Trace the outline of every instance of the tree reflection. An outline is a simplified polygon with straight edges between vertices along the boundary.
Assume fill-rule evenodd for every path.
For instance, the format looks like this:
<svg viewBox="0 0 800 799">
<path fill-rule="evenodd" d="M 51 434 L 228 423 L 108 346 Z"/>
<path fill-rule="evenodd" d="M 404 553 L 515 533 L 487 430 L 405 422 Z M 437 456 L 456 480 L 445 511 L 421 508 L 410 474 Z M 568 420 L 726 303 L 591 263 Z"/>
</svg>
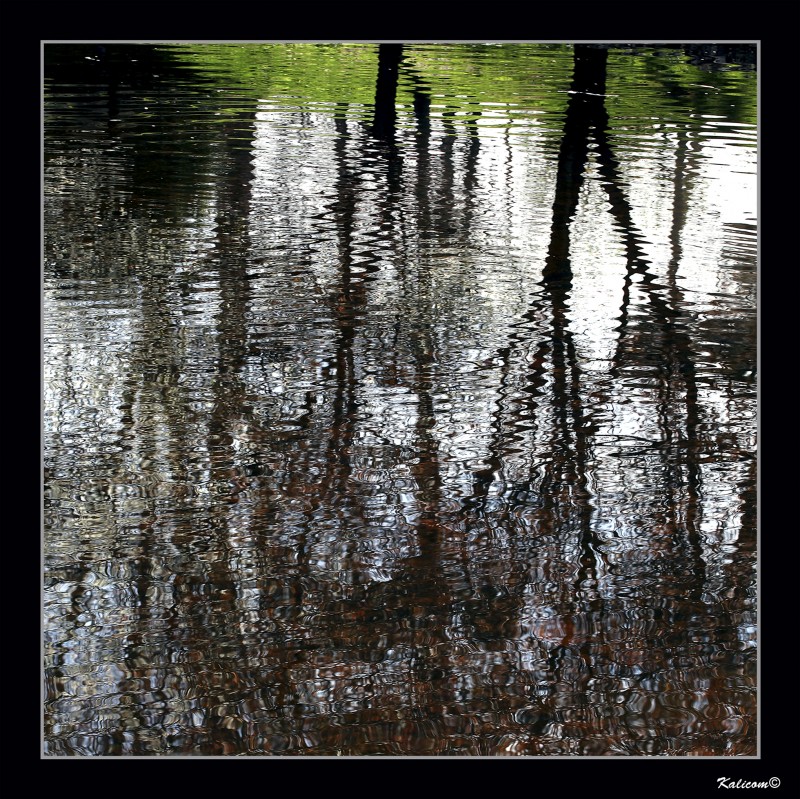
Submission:
<svg viewBox="0 0 800 799">
<path fill-rule="evenodd" d="M 698 124 L 671 125 L 653 147 L 670 176 L 653 194 L 670 212 L 661 257 L 608 109 L 609 48 L 578 45 L 557 78 L 571 91 L 554 140 L 553 125 L 531 125 L 519 136 L 517 110 L 476 94 L 439 99 L 412 46 L 383 44 L 368 51 L 375 104 L 301 102 L 279 86 L 269 98 L 207 98 L 172 77 L 153 131 L 131 122 L 124 77 L 88 92 L 87 107 L 104 109 L 78 142 L 57 126 L 52 133 L 51 253 L 53 414 L 48 431 L 47 738 L 53 754 L 713 754 L 753 752 L 752 629 L 755 460 L 746 458 L 749 396 L 701 365 L 707 348 L 727 375 L 745 374 L 749 350 L 726 344 L 723 315 L 696 322 L 697 304 L 685 287 L 687 238 L 704 161 Z M 580 306 L 587 265 L 603 269 L 615 298 L 601 357 L 590 357 L 592 323 Z M 602 216 L 610 227 L 607 263 L 589 259 L 584 226 L 597 233 Z M 81 156 L 88 163 L 84 184 L 68 191 L 70 163 Z M 731 431 L 714 429 L 715 401 L 728 402 Z M 114 218 L 116 231 L 109 237 L 90 223 Z M 729 495 L 719 486 L 720 474 L 736 482 Z M 95 254 L 79 244 L 91 232 Z"/>
<path fill-rule="evenodd" d="M 395 99 L 396 97 L 399 69 L 403 53 L 403 45 L 387 43 L 378 45 L 378 73 L 376 85 L 375 107 L 372 130 L 377 137 L 389 139 L 394 135 L 396 120 Z"/>
</svg>

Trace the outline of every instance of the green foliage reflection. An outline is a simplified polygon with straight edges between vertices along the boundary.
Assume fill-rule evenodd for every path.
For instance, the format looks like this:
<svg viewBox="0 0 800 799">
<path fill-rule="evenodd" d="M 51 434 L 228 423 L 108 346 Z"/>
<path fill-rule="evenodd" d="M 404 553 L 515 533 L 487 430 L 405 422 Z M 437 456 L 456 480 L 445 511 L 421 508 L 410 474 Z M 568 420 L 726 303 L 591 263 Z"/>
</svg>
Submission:
<svg viewBox="0 0 800 799">
<path fill-rule="evenodd" d="M 422 87 L 432 98 L 431 110 L 434 117 L 446 111 L 469 118 L 482 106 L 500 105 L 508 119 L 533 113 L 563 113 L 572 72 L 572 44 L 537 44 L 407 44 L 396 101 L 400 107 L 411 107 L 414 89 Z M 329 107 L 346 103 L 354 113 L 373 104 L 377 66 L 377 45 L 365 43 L 287 43 L 233 44 L 176 44 L 161 48 L 179 63 L 201 73 L 219 89 L 257 100 L 292 105 L 295 100 Z M 613 126 L 614 119 L 645 119 L 661 115 L 667 102 L 674 118 L 675 113 L 717 115 L 735 122 L 756 123 L 756 74 L 734 68 L 714 72 L 692 65 L 681 49 L 638 48 L 634 50 L 612 48 L 609 59 L 607 103 Z"/>
</svg>

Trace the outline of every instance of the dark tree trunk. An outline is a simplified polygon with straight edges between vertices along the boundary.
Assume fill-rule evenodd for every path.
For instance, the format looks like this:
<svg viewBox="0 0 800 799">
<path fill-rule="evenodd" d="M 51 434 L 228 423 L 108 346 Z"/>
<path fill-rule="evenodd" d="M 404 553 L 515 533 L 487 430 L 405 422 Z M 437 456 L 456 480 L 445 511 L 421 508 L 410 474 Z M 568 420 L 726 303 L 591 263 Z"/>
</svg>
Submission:
<svg viewBox="0 0 800 799">
<path fill-rule="evenodd" d="M 375 109 L 372 129 L 374 134 L 381 138 L 390 138 L 394 135 L 396 121 L 395 106 L 399 67 L 402 56 L 403 44 L 379 44 L 379 51 L 378 75 L 376 84 Z"/>
<path fill-rule="evenodd" d="M 574 69 L 571 90 L 577 93 L 588 93 L 598 95 L 604 95 L 606 86 L 606 74 L 608 50 L 605 46 L 575 44 L 574 52 Z"/>
<path fill-rule="evenodd" d="M 571 266 L 569 257 L 570 241 L 570 224 L 577 208 L 587 158 L 590 132 L 592 128 L 605 129 L 607 125 L 607 116 L 604 105 L 607 55 L 607 49 L 589 45 L 575 45 L 573 79 L 562 141 L 559 152 L 551 238 L 544 273 L 544 280 L 568 280 L 571 276 Z"/>
</svg>

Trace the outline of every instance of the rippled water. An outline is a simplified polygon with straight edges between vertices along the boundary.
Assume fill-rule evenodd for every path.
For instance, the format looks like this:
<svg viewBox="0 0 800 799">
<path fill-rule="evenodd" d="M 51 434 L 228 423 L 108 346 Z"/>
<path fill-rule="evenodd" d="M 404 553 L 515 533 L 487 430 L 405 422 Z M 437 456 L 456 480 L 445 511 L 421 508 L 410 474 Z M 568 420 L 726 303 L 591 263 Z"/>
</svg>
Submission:
<svg viewBox="0 0 800 799">
<path fill-rule="evenodd" d="M 751 66 L 697 64 L 681 48 L 612 48 L 600 92 L 575 89 L 572 45 L 406 45 L 387 122 L 376 110 L 377 45 L 46 45 L 45 49 L 44 486 L 44 752 L 49 755 L 752 755 L 756 753 L 756 76 Z"/>
</svg>

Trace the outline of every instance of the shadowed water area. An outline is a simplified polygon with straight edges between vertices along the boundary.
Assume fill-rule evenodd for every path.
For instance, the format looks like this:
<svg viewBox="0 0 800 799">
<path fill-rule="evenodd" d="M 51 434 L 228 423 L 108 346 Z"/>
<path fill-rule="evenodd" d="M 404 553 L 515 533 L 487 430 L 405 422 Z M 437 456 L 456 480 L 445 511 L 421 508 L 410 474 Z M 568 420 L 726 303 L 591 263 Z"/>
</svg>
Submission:
<svg viewBox="0 0 800 799">
<path fill-rule="evenodd" d="M 51 755 L 511 756 L 756 755 L 756 73 L 749 49 L 433 44 L 82 45 L 45 45 L 44 89 L 43 458 L 44 754 Z"/>
</svg>

